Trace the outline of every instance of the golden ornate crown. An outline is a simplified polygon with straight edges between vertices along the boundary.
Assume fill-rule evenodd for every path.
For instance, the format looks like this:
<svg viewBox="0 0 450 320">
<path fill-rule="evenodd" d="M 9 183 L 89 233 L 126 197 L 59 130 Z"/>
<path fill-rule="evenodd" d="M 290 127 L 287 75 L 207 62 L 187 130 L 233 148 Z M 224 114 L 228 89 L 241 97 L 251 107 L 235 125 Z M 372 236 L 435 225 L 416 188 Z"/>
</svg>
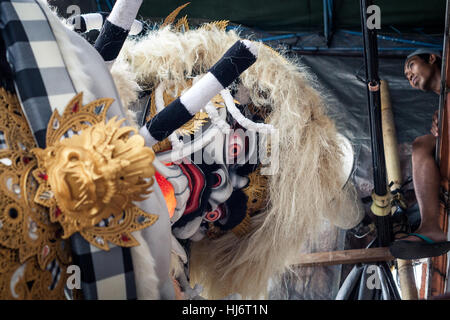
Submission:
<svg viewBox="0 0 450 320">
<path fill-rule="evenodd" d="M 139 244 L 130 233 L 151 226 L 158 219 L 157 215 L 146 213 L 134 205 L 131 201 L 143 201 L 153 183 L 154 169 L 152 163 L 154 156 L 153 151 L 144 145 L 144 140 L 133 127 L 120 127 L 125 120 L 117 121 L 115 117 L 106 122 L 106 112 L 114 99 L 99 99 L 87 105 L 82 105 L 82 93 L 79 93 L 68 105 L 61 116 L 56 110 L 50 119 L 46 139 L 47 145 L 46 149 L 32 149 L 38 161 L 38 168 L 33 171 L 33 175 L 40 185 L 33 201 L 48 208 L 51 222 L 58 222 L 62 227 L 64 232 L 62 238 L 67 238 L 78 231 L 87 241 L 103 250 L 109 250 L 108 242 L 125 247 L 131 247 Z"/>
</svg>

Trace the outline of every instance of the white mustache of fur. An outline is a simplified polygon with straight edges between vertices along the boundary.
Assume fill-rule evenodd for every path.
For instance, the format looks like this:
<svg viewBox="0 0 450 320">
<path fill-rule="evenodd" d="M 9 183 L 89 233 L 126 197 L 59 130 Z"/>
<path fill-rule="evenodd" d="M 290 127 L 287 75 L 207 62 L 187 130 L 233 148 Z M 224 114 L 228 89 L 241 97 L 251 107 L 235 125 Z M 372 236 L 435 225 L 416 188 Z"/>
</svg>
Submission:
<svg viewBox="0 0 450 320">
<path fill-rule="evenodd" d="M 205 239 L 192 245 L 190 268 L 191 284 L 199 283 L 204 286 L 204 296 L 213 299 L 222 298 L 233 293 L 240 293 L 243 297 L 256 299 L 266 297 L 268 279 L 283 274 L 306 245 L 317 241 L 317 227 L 326 219 L 336 226 L 346 229 L 353 227 L 361 221 L 362 215 L 357 198 L 352 186 L 342 188 L 342 163 L 335 125 L 325 113 L 326 109 L 321 93 L 313 87 L 314 79 L 298 61 L 289 60 L 263 44 L 259 44 L 259 57 L 255 64 L 243 73 L 240 78 L 243 86 L 248 90 L 250 100 L 257 107 L 268 106 L 272 109 L 268 121 L 280 132 L 279 157 L 280 168 L 277 174 L 269 177 L 268 204 L 261 213 L 252 218 L 252 231 L 240 239 L 230 232 L 216 240 Z M 127 42 L 121 54 L 121 63 L 127 63 L 137 82 L 143 89 L 153 89 L 162 81 L 168 86 L 184 86 L 188 77 L 206 72 L 240 37 L 233 31 L 225 32 L 216 28 L 195 30 L 179 33 L 173 32 L 169 27 L 150 33 L 147 37 L 136 42 Z"/>
</svg>

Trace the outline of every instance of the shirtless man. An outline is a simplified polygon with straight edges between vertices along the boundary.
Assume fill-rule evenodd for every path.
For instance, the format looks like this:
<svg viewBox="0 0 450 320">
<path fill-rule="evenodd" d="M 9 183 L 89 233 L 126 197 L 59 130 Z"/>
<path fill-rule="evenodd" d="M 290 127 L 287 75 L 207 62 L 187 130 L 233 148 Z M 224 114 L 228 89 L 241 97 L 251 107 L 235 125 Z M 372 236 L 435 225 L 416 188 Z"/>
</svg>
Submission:
<svg viewBox="0 0 450 320">
<path fill-rule="evenodd" d="M 433 115 L 431 134 L 416 138 L 413 143 L 412 162 L 413 179 L 415 192 L 421 215 L 421 223 L 419 228 L 415 231 L 414 235 L 410 235 L 395 242 L 391 247 L 391 252 L 395 257 L 412 259 L 436 256 L 441 255 L 450 250 L 450 246 L 447 240 L 447 236 L 442 230 L 439 225 L 439 198 L 440 176 L 439 170 L 434 158 L 436 139 L 438 135 L 438 111 Z M 440 53 L 427 49 L 418 49 L 407 57 L 404 67 L 404 73 L 413 88 L 425 91 L 431 91 L 440 94 L 441 80 L 441 57 Z"/>
</svg>

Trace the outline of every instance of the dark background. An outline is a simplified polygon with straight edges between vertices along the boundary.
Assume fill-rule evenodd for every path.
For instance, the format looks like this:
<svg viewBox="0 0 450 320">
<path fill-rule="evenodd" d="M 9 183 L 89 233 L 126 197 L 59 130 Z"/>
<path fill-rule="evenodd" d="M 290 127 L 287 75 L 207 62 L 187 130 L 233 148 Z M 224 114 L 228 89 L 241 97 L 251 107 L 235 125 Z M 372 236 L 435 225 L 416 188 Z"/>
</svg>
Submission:
<svg viewBox="0 0 450 320">
<path fill-rule="evenodd" d="M 323 29 L 323 0 L 280 0 L 276 1 L 270 0 L 190 0 L 191 4 L 182 11 L 191 18 L 218 20 L 226 19 L 233 22 L 251 27 L 269 31 L 285 31 L 314 30 Z M 392 26 L 403 31 L 422 28 L 427 31 L 442 31 L 444 24 L 445 0 L 380 0 L 375 2 L 381 9 L 383 28 L 387 30 Z M 333 14 L 334 28 L 360 28 L 359 0 L 333 0 Z M 143 4 L 139 13 L 143 18 L 164 18 L 176 8 L 188 2 L 184 0 L 144 0 Z M 79 5 L 83 13 L 98 11 L 99 7 L 103 11 L 110 11 L 109 4 L 113 5 L 116 0 L 51 0 L 50 3 L 56 3 L 61 9 L 60 13 L 64 14 L 64 9 L 73 4 Z"/>
</svg>

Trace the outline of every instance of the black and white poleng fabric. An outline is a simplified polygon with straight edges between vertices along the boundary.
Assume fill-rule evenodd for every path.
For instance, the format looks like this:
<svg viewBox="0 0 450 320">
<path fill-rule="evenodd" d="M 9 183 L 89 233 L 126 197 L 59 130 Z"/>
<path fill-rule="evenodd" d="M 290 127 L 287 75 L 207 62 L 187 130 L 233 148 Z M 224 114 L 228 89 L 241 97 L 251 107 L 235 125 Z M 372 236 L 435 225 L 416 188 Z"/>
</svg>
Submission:
<svg viewBox="0 0 450 320">
<path fill-rule="evenodd" d="M 145 138 L 148 145 L 152 145 L 163 140 L 187 122 L 216 95 L 231 84 L 248 68 L 257 60 L 257 52 L 254 44 L 247 40 L 239 41 L 234 44 L 212 68 L 196 83 L 185 93 L 175 100 L 152 118 L 145 127 L 141 128 L 140 133 Z"/>
<path fill-rule="evenodd" d="M 0 29 L 7 51 L 7 59 L 12 71 L 17 92 L 25 115 L 39 147 L 45 148 L 45 137 L 48 122 L 55 108 L 62 114 L 66 105 L 77 93 L 68 72 L 52 28 L 61 28 L 60 32 L 65 32 L 62 25 L 50 25 L 47 15 L 51 14 L 45 6 L 38 1 L 32 0 L 0 0 Z M 85 241 L 80 235 L 76 234 L 71 239 L 74 262 L 81 268 L 81 280 L 84 299 L 136 299 L 136 291 L 131 254 L 129 248 L 113 247 L 109 252 L 102 252 Z M 58 276 L 56 268 L 54 275 Z"/>
<path fill-rule="evenodd" d="M 101 300 L 106 298 L 109 300 L 137 300 L 136 288 L 131 253 L 129 248 L 120 247 L 110 244 L 110 251 L 104 251 L 97 248 L 84 240 L 78 232 L 72 238 L 72 250 L 76 250 L 77 254 L 74 257 L 74 263 L 82 268 L 81 287 L 83 291 L 84 300 Z M 76 247 L 73 246 L 76 242 Z"/>
<path fill-rule="evenodd" d="M 7 50 L 7 58 L 14 74 L 14 80 L 24 113 L 37 142 L 39 147 L 45 147 L 45 135 L 48 122 L 54 109 L 63 110 L 67 104 L 75 95 L 75 90 L 66 68 L 61 54 L 44 12 L 37 2 L 28 0 L 0 0 L 0 11 L 1 15 L 0 26 L 2 30 L 2 34 Z"/>
</svg>

